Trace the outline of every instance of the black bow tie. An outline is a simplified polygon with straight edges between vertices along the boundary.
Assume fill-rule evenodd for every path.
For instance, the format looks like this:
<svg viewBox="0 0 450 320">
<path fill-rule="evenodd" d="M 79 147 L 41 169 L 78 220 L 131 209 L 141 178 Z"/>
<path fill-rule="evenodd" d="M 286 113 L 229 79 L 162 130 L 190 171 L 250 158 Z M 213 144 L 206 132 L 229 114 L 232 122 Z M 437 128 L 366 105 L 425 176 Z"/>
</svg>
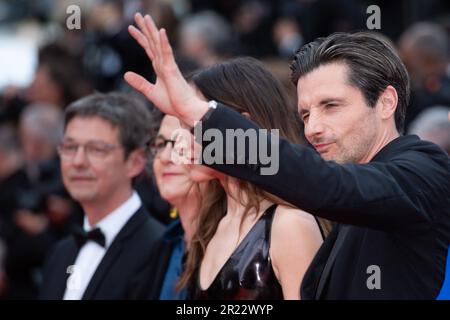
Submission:
<svg viewBox="0 0 450 320">
<path fill-rule="evenodd" d="M 77 244 L 80 248 L 88 241 L 91 240 L 98 243 L 100 246 L 105 247 L 105 237 L 103 233 L 100 228 L 96 228 L 92 230 L 87 232 L 83 229 L 80 227 L 75 227 L 72 232 L 74 236 L 75 240 Z"/>
</svg>

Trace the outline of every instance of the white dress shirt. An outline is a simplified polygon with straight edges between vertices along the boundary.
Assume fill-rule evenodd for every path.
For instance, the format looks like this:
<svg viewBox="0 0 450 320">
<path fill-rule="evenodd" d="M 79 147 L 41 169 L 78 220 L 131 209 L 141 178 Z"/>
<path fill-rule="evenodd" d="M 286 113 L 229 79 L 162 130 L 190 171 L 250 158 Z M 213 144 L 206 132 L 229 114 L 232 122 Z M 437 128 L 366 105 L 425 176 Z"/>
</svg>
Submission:
<svg viewBox="0 0 450 320">
<path fill-rule="evenodd" d="M 135 212 L 141 207 L 142 203 L 140 198 L 134 190 L 130 198 L 100 221 L 94 226 L 90 225 L 86 216 L 84 218 L 84 230 L 89 231 L 94 228 L 99 227 L 105 236 L 105 247 L 100 246 L 99 244 L 91 240 L 86 242 L 81 248 L 73 266 L 69 266 L 66 272 L 71 274 L 66 283 L 66 288 L 63 299 L 66 300 L 81 300 L 82 297 L 91 279 L 109 247 L 119 232 Z"/>
</svg>

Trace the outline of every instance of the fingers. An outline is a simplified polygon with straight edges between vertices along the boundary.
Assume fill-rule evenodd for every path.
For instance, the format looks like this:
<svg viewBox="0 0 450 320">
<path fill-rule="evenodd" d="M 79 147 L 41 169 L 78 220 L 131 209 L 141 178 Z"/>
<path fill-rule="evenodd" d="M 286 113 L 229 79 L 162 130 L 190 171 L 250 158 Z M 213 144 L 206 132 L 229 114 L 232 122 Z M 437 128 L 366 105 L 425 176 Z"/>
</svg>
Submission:
<svg viewBox="0 0 450 320">
<path fill-rule="evenodd" d="M 158 56 L 156 57 L 162 57 L 160 40 L 160 36 L 157 28 L 152 18 L 148 15 L 147 14 L 144 18 L 144 23 L 151 38 L 151 43 L 155 46 L 151 49 L 154 49 L 154 53 Z"/>
<path fill-rule="evenodd" d="M 153 85 L 143 77 L 133 72 L 126 72 L 124 76 L 125 81 L 132 87 L 143 94 L 148 98 L 151 100 L 151 95 L 153 87 Z"/>
<path fill-rule="evenodd" d="M 135 21 L 141 33 L 145 36 L 149 49 L 153 56 L 154 58 L 156 55 L 155 43 L 154 41 L 151 34 L 146 25 L 144 19 L 140 13 L 135 14 Z"/>
<path fill-rule="evenodd" d="M 160 32 L 161 48 L 161 52 L 163 59 L 163 61 L 164 65 L 168 65 L 177 70 L 178 70 L 175 60 L 172 48 L 169 42 L 165 29 L 161 29 Z"/>
<path fill-rule="evenodd" d="M 158 75 L 160 67 L 169 66 L 172 71 L 179 71 L 175 61 L 172 48 L 169 42 L 166 31 L 165 29 L 158 30 L 152 18 L 147 14 L 144 18 L 139 12 L 135 16 L 135 21 L 139 28 L 139 30 L 133 26 L 128 27 L 130 33 L 146 51 L 148 55 L 154 64 L 155 71 Z"/>
<path fill-rule="evenodd" d="M 149 44 L 145 35 L 136 28 L 134 26 L 130 25 L 128 28 L 128 30 L 130 34 L 139 44 L 146 52 L 148 56 L 152 61 L 155 59 L 155 55 L 153 51 L 150 49 Z"/>
<path fill-rule="evenodd" d="M 139 29 L 139 30 L 132 26 L 129 27 L 129 31 L 130 33 L 146 51 L 147 54 L 152 61 L 154 69 L 157 74 L 159 73 L 159 69 L 164 65 L 161 44 L 160 34 L 152 18 L 148 14 L 143 17 L 139 12 L 135 16 L 135 21 Z"/>
</svg>

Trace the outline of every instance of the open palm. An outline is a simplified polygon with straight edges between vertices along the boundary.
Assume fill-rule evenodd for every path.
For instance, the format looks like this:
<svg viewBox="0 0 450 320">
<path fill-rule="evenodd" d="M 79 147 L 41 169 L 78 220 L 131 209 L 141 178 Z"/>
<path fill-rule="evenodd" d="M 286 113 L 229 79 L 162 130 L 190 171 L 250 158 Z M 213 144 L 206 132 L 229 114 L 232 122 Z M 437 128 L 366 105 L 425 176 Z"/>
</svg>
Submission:
<svg viewBox="0 0 450 320">
<path fill-rule="evenodd" d="M 134 88 L 146 96 L 159 109 L 163 112 L 177 117 L 182 121 L 192 126 L 196 120 L 200 119 L 202 115 L 207 109 L 206 103 L 198 98 L 193 90 L 183 77 L 174 59 L 173 52 L 164 29 L 158 30 L 150 16 L 143 18 L 141 14 L 136 14 L 135 19 L 138 29 L 133 26 L 129 26 L 129 32 L 144 49 L 151 60 L 157 79 L 154 85 L 141 76 L 132 72 L 125 73 L 125 80 Z"/>
</svg>

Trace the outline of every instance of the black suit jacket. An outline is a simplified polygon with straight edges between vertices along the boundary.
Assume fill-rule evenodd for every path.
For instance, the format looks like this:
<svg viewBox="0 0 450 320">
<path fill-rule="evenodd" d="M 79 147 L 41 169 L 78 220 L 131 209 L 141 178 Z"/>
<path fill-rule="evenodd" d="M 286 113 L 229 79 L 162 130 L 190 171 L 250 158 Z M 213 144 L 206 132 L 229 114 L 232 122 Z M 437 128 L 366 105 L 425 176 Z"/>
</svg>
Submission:
<svg viewBox="0 0 450 320">
<path fill-rule="evenodd" d="M 149 300 L 159 300 L 159 299 L 166 274 L 168 268 L 171 260 L 174 247 L 184 235 L 184 231 L 179 218 L 167 226 L 164 234 L 157 242 L 155 246 L 155 254 L 158 259 L 153 259 L 152 263 L 148 265 L 148 269 L 146 272 L 147 278 L 141 282 L 141 288 L 137 290 L 140 292 L 145 292 L 145 298 Z"/>
<path fill-rule="evenodd" d="M 435 299 L 443 282 L 447 251 L 450 241 L 450 159 L 438 146 L 421 140 L 415 136 L 401 136 L 388 144 L 367 164 L 339 164 L 325 161 L 312 149 L 291 144 L 281 139 L 279 143 L 279 171 L 274 175 L 260 175 L 261 162 L 252 165 L 246 151 L 246 163 L 241 165 L 212 164 L 211 167 L 232 176 L 249 181 L 310 213 L 339 223 L 324 242 L 304 277 L 300 295 L 305 299 Z M 225 138 L 225 129 L 258 129 L 256 125 L 239 114 L 220 104 L 202 123 L 202 132 L 212 128 L 219 129 Z M 371 287 L 375 274 L 380 281 L 381 289 Z M 269 144 L 270 137 L 258 138 L 257 145 L 265 138 Z M 210 143 L 203 140 L 203 150 Z M 237 151 L 227 150 L 229 156 Z M 322 288 L 318 290 L 320 279 Z M 327 261 L 330 267 L 325 268 Z"/>
<path fill-rule="evenodd" d="M 142 291 L 141 281 L 148 278 L 146 272 L 153 272 L 148 267 L 155 258 L 155 245 L 158 238 L 163 234 L 164 226 L 151 217 L 147 211 L 141 207 L 129 220 L 120 231 L 108 249 L 90 281 L 82 298 L 87 300 L 108 299 L 145 299 L 147 292 Z M 62 299 L 64 294 L 69 274 L 67 268 L 74 263 L 79 251 L 78 247 L 72 234 L 59 242 L 47 260 L 44 270 L 43 282 L 40 294 L 40 299 Z"/>
</svg>

